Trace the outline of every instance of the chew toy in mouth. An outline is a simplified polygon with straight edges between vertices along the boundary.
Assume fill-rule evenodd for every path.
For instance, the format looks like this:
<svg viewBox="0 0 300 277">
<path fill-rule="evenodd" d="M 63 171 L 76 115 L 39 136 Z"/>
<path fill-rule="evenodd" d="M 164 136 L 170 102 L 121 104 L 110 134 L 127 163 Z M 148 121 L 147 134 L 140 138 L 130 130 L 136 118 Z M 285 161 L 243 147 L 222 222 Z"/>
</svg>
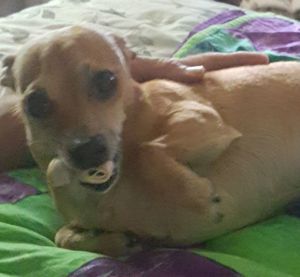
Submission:
<svg viewBox="0 0 300 277">
<path fill-rule="evenodd" d="M 79 177 L 81 185 L 88 188 L 96 191 L 100 191 L 102 192 L 108 189 L 113 183 L 118 175 L 117 168 L 112 161 L 109 161 L 104 164 L 96 168 L 92 168 L 82 172 Z"/>
</svg>

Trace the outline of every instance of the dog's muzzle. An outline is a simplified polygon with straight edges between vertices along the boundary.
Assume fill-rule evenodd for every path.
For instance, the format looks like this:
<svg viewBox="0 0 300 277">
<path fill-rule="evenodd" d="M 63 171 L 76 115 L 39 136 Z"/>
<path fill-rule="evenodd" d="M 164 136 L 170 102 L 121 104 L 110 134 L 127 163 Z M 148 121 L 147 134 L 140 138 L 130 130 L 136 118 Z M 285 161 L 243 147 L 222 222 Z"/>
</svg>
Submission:
<svg viewBox="0 0 300 277">
<path fill-rule="evenodd" d="M 82 170 L 87 170 L 93 168 L 97 168 L 101 165 L 108 161 L 109 157 L 109 151 L 107 142 L 103 135 L 98 135 L 89 138 L 83 141 L 78 140 L 77 142 L 73 143 L 72 147 L 69 149 L 68 153 L 71 160 L 75 167 Z"/>
<path fill-rule="evenodd" d="M 97 135 L 84 140 L 79 140 L 72 144 L 68 151 L 68 156 L 72 166 L 76 171 L 81 185 L 87 188 L 92 189 L 96 191 L 106 191 L 116 180 L 118 176 L 120 155 L 117 152 L 113 157 L 108 145 L 107 140 L 103 135 Z"/>
</svg>

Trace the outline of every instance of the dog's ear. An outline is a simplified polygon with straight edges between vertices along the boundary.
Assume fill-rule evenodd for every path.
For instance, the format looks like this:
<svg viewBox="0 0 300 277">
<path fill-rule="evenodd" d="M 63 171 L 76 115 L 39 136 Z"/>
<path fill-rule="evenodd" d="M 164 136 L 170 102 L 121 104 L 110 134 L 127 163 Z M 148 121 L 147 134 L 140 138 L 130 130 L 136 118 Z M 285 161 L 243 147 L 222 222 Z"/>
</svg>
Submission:
<svg viewBox="0 0 300 277">
<path fill-rule="evenodd" d="M 115 35 L 112 35 L 115 42 L 120 49 L 122 51 L 127 63 L 128 63 L 136 57 L 136 53 L 131 50 L 127 47 L 126 41 L 122 38 Z"/>
<path fill-rule="evenodd" d="M 13 65 L 15 60 L 15 56 L 11 55 L 6 57 L 5 57 L 2 62 L 2 70 L 0 78 L 0 84 L 6 87 L 8 87 L 12 89 L 13 90 L 15 90 L 15 82 L 12 70 Z"/>
</svg>

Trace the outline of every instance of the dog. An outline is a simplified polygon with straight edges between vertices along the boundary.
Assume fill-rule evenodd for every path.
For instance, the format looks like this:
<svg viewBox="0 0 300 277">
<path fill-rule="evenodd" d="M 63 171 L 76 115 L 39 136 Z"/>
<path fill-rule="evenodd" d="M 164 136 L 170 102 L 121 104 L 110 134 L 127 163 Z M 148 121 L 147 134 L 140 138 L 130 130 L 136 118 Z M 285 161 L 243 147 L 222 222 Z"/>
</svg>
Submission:
<svg viewBox="0 0 300 277">
<path fill-rule="evenodd" d="M 191 245 L 213 238 L 267 218 L 279 211 L 287 204 L 300 197 L 300 64 L 296 62 L 283 62 L 266 65 L 248 66 L 208 72 L 201 83 L 192 86 L 165 80 L 153 80 L 140 85 L 132 80 L 128 66 L 129 52 L 122 40 L 85 26 L 74 26 L 54 32 L 23 47 L 16 57 L 8 57 L 3 64 L 5 68 L 2 83 L 11 87 L 21 96 L 19 111 L 24 121 L 28 144 L 35 159 L 42 170 L 47 174 L 48 184 L 56 206 L 65 219 L 65 225 L 56 233 L 55 242 L 61 247 L 98 252 L 113 256 L 126 255 L 139 250 L 148 244 L 171 247 Z"/>
</svg>

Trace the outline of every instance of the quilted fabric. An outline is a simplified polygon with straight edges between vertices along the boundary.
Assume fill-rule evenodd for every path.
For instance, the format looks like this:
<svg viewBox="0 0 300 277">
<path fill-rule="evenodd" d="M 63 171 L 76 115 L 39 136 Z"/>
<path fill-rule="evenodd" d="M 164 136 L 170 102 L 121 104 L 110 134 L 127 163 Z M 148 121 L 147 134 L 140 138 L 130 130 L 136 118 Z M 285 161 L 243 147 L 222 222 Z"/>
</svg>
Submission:
<svg viewBox="0 0 300 277">
<path fill-rule="evenodd" d="M 48 194 L 45 180 L 40 171 L 36 169 L 15 171 L 0 176 L 0 275 L 7 276 L 108 276 L 120 277 L 127 276 L 167 277 L 172 276 L 227 276 L 272 277 L 299 276 L 300 268 L 299 262 L 300 258 L 300 207 L 299 203 L 292 205 L 285 211 L 273 218 L 212 240 L 200 245 L 186 249 L 158 249 L 141 253 L 121 259 L 113 259 L 96 254 L 82 251 L 73 251 L 57 248 L 53 242 L 55 233 L 62 224 L 62 220 L 55 210 L 51 199 Z M 224 13 L 196 26 L 184 42 L 181 48 L 177 52 L 176 57 L 184 56 L 189 54 L 210 51 L 222 51 L 229 52 L 239 50 L 266 51 L 270 56 L 272 60 L 293 59 L 299 59 L 299 23 L 280 17 L 274 18 L 270 15 L 264 15 L 246 14 L 239 10 Z"/>
</svg>

